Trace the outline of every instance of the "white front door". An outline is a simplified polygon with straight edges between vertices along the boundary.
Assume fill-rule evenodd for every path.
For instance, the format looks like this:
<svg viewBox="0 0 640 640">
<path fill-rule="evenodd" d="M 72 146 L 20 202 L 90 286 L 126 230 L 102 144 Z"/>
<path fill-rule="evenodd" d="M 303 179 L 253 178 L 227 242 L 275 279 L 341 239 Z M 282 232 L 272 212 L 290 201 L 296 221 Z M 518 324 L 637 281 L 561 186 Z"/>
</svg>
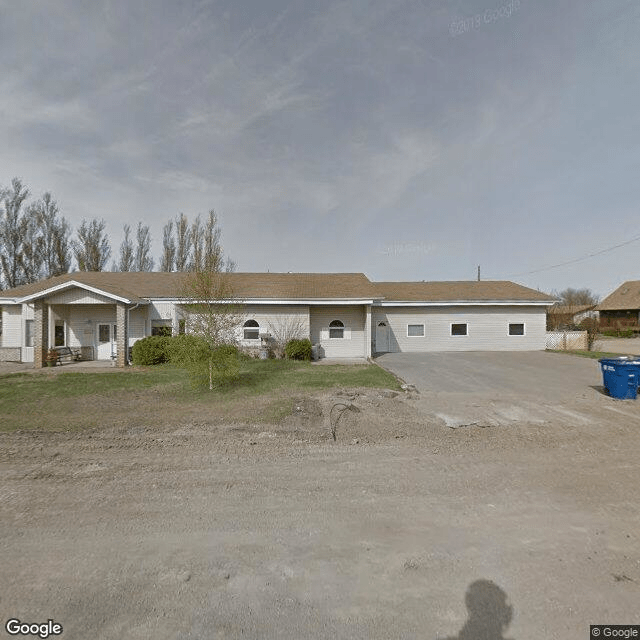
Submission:
<svg viewBox="0 0 640 640">
<path fill-rule="evenodd" d="M 375 351 L 379 353 L 388 352 L 390 351 L 389 342 L 389 328 L 386 322 L 380 321 L 376 327 L 376 332 Z"/>
<path fill-rule="evenodd" d="M 109 323 L 99 323 L 97 326 L 96 336 L 97 334 L 97 360 L 109 360 L 117 354 L 117 346 L 116 342 L 117 336 L 116 331 L 117 325 Z"/>
</svg>

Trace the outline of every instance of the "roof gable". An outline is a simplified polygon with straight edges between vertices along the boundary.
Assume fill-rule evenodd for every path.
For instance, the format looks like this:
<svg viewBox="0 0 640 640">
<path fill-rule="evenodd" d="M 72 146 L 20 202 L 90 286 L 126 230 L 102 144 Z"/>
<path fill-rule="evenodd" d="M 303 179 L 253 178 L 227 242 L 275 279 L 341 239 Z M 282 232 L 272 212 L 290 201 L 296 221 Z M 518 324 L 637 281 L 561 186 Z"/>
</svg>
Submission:
<svg viewBox="0 0 640 640">
<path fill-rule="evenodd" d="M 627 281 L 621 285 L 602 301 L 596 308 L 598 311 L 617 310 L 625 310 L 629 309 L 634 310 L 640 309 L 640 281 Z"/>
</svg>

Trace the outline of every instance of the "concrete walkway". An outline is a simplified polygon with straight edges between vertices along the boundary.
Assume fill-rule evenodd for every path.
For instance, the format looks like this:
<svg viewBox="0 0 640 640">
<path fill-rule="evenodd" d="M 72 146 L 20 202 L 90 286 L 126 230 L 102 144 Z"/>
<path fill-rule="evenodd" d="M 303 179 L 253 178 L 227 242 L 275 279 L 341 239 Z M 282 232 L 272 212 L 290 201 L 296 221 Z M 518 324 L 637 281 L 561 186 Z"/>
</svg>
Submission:
<svg viewBox="0 0 640 640">
<path fill-rule="evenodd" d="M 0 362 L 0 375 L 16 373 L 51 374 L 93 371 L 106 371 L 113 372 L 126 370 L 122 368 L 113 367 L 109 361 L 84 361 L 80 362 L 65 363 L 52 367 L 44 367 L 37 370 L 32 363 Z"/>
</svg>

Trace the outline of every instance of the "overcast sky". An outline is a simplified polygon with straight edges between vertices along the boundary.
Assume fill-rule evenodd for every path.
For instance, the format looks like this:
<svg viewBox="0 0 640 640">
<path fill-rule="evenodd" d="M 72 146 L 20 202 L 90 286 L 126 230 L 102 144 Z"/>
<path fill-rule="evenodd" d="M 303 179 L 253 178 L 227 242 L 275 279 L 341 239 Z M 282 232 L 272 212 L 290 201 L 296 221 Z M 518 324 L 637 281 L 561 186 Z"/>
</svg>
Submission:
<svg viewBox="0 0 640 640">
<path fill-rule="evenodd" d="M 543 290 L 585 286 L 604 296 L 625 279 L 640 279 L 640 241 L 561 268 L 529 273 L 640 237 L 640 4 L 635 0 L 328 0 L 112 1 L 0 0 L 0 186 L 19 175 L 36 197 L 50 190 L 74 228 L 85 218 L 105 218 L 115 255 L 125 223 L 150 225 L 157 257 L 164 223 L 180 211 L 191 217 L 215 208 L 221 221 L 223 246 L 242 271 L 362 271 L 375 280 L 473 280 L 480 263 L 483 277 L 513 280 Z"/>
</svg>

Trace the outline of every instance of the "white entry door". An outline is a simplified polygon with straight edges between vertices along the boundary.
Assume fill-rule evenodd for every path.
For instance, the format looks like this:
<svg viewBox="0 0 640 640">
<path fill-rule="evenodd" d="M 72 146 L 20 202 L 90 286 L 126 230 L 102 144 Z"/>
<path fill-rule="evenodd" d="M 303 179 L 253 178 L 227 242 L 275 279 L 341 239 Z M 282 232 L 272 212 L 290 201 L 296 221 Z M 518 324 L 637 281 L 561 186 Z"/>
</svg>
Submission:
<svg viewBox="0 0 640 640">
<path fill-rule="evenodd" d="M 99 323 L 97 326 L 97 360 L 110 360 L 117 352 L 117 346 L 116 342 L 117 336 L 117 325 L 108 323 Z"/>
<path fill-rule="evenodd" d="M 389 332 L 389 328 L 386 322 L 380 321 L 376 327 L 376 332 L 375 351 L 379 353 L 388 352 L 390 351 L 389 340 L 390 342 Z"/>
</svg>

